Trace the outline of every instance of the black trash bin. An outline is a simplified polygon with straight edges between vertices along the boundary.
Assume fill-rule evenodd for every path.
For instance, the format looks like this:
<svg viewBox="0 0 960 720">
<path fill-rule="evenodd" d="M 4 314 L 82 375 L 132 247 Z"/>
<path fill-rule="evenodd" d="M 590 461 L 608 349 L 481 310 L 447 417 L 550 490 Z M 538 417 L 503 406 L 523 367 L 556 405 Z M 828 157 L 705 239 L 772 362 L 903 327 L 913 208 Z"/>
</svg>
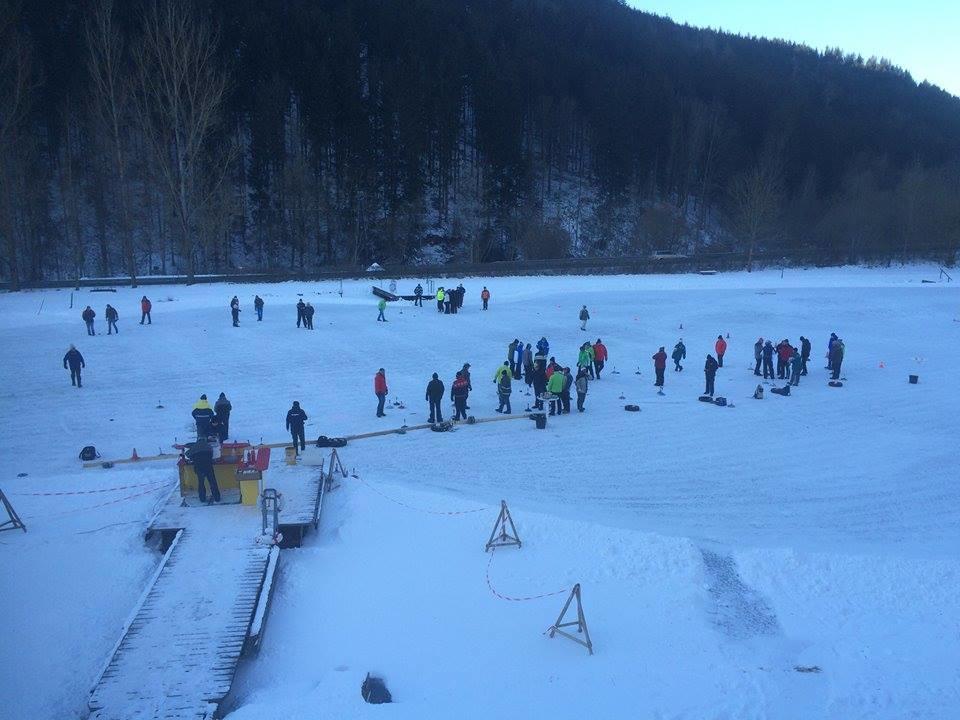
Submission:
<svg viewBox="0 0 960 720">
<path fill-rule="evenodd" d="M 532 414 L 536 424 L 536 429 L 545 429 L 547 424 L 547 418 L 546 413 L 541 411 Z"/>
<path fill-rule="evenodd" d="M 909 375 L 909 383 L 912 384 L 918 384 L 918 375 Z"/>
</svg>

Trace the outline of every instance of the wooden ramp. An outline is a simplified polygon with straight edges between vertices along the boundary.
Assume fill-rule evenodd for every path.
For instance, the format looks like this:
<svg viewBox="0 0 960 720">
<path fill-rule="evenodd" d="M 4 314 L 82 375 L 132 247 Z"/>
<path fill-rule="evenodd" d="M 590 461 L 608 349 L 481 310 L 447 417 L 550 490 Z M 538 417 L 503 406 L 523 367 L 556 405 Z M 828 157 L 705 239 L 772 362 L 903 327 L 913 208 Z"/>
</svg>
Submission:
<svg viewBox="0 0 960 720">
<path fill-rule="evenodd" d="M 90 717 L 96 720 L 211 718 L 230 689 L 243 650 L 260 639 L 250 632 L 259 607 L 266 604 L 276 564 L 278 549 L 256 543 L 252 534 L 232 537 L 182 529 L 168 550 L 89 698 Z"/>
<path fill-rule="evenodd" d="M 278 563 L 279 548 L 259 541 L 261 527 L 261 509 L 240 504 L 200 505 L 195 498 L 182 498 L 175 488 L 147 531 L 148 536 L 158 534 L 166 551 L 136 606 L 88 699 L 92 720 L 172 720 L 214 718 L 229 691 L 242 655 L 260 646 Z M 317 468 L 282 466 L 270 470 L 264 486 L 278 488 L 285 498 L 280 513 L 280 530 L 298 545 L 310 525 L 317 527 L 326 481 Z"/>
</svg>

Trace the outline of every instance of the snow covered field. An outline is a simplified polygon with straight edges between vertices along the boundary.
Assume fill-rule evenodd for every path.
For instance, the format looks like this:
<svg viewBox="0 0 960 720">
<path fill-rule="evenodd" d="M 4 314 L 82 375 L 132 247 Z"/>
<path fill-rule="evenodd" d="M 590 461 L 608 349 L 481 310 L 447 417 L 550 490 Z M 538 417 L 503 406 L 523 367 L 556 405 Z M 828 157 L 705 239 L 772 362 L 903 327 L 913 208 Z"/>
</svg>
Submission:
<svg viewBox="0 0 960 720">
<path fill-rule="evenodd" d="M 441 317 L 432 305 L 391 304 L 381 324 L 367 283 L 309 283 L 150 287 L 154 325 L 139 326 L 139 291 L 83 292 L 49 291 L 0 295 L 0 332 L 6 375 L 0 405 L 10 464 L 1 484 L 30 529 L 0 535 L 0 718 L 80 718 L 91 685 L 159 557 L 141 541 L 145 523 L 176 478 L 164 462 L 80 471 L 77 452 L 91 443 L 107 458 L 151 454 L 189 436 L 191 407 L 200 393 L 226 393 L 234 404 L 230 434 L 249 441 L 281 442 L 285 412 L 296 398 L 308 413 L 307 440 L 425 422 L 424 386 L 435 370 L 447 386 L 464 361 L 473 365 L 472 414 L 495 416 L 494 372 L 513 337 L 532 342 L 546 334 L 559 361 L 574 367 L 579 344 L 601 337 L 612 354 L 602 381 L 591 384 L 586 413 L 551 419 L 545 432 L 525 420 L 460 427 L 453 433 L 416 432 L 352 442 L 342 456 L 356 473 L 329 497 L 320 531 L 301 550 L 285 551 L 263 647 L 236 682 L 230 719 L 463 716 L 714 718 L 950 718 L 960 716 L 960 497 L 956 485 L 960 291 L 949 285 L 921 285 L 936 269 L 911 267 L 890 270 L 840 269 L 692 276 L 469 279 L 463 314 Z M 753 401 L 752 346 L 758 336 L 797 343 L 802 333 L 815 343 L 810 373 L 790 397 Z M 596 655 L 567 640 L 542 635 L 563 606 L 564 594 L 518 603 L 496 598 L 565 591 L 579 581 Z M 736 407 L 714 407 L 695 401 L 703 386 L 703 359 L 720 332 L 731 337 L 716 389 Z M 665 396 L 654 394 L 651 354 L 683 337 L 689 352 L 684 373 L 667 372 Z M 525 546 L 483 553 L 501 498 L 509 503 Z M 822 356 L 832 330 L 847 343 L 843 389 L 827 388 Z M 358 689 L 367 670 L 385 677 L 397 703 L 388 707 L 365 706 Z M 391 397 L 407 405 L 377 420 L 372 375 L 385 366 Z M 83 389 L 72 388 L 60 360 L 72 341 L 87 359 Z M 294 327 L 297 292 L 318 307 L 313 333 Z M 106 337 L 102 311 L 108 301 L 120 310 L 120 335 Z M 87 337 L 79 313 L 87 303 L 97 311 L 98 337 Z M 227 303 L 237 293 L 242 303 L 241 327 L 232 328 Z M 476 299 L 484 282 L 494 296 L 485 314 Z M 582 303 L 592 312 L 587 334 L 575 319 Z M 266 299 L 264 322 L 256 323 L 253 293 Z M 513 410 L 525 408 L 524 385 L 514 384 Z M 642 413 L 623 412 L 625 402 L 639 403 Z"/>
</svg>

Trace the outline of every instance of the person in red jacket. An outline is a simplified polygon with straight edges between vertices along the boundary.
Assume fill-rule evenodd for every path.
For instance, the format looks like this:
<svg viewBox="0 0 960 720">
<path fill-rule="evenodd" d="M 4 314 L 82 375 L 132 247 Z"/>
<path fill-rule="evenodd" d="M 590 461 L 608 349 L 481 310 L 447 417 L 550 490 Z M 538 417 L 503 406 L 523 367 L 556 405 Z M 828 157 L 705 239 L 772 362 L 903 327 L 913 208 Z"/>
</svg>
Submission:
<svg viewBox="0 0 960 720">
<path fill-rule="evenodd" d="M 784 339 L 776 348 L 777 356 L 778 360 L 777 365 L 777 374 L 779 379 L 789 379 L 789 366 L 794 350 L 788 339 Z"/>
<path fill-rule="evenodd" d="M 656 376 L 655 386 L 662 388 L 664 385 L 664 375 L 667 359 L 667 355 L 663 346 L 661 346 L 656 354 L 651 357 L 653 358 Z"/>
<path fill-rule="evenodd" d="M 600 374 L 608 357 L 608 352 L 606 347 L 599 337 L 593 347 L 594 353 L 594 362 L 596 379 L 600 379 Z"/>
<path fill-rule="evenodd" d="M 727 348 L 727 344 L 722 335 L 719 335 L 715 345 L 716 357 L 718 368 L 723 368 L 723 358 Z"/>
<path fill-rule="evenodd" d="M 490 297 L 490 293 L 488 289 L 484 286 L 481 293 L 482 305 L 482 310 L 488 310 L 488 304 Z"/>
<path fill-rule="evenodd" d="M 374 378 L 374 387 L 375 393 L 378 399 L 377 417 L 385 417 L 384 408 L 385 401 L 388 391 L 388 389 L 385 377 L 385 372 L 384 368 L 380 368 Z"/>
<path fill-rule="evenodd" d="M 144 295 L 141 300 L 141 309 L 142 315 L 140 325 L 144 324 L 144 320 L 146 320 L 147 324 L 152 324 L 151 314 L 152 304 L 150 300 Z"/>
</svg>

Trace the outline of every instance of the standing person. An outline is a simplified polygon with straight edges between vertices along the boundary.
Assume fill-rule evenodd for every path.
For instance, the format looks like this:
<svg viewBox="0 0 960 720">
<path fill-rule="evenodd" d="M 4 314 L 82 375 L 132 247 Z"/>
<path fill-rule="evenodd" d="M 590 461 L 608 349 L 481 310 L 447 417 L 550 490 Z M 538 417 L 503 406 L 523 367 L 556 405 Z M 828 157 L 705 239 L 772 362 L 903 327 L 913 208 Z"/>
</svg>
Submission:
<svg viewBox="0 0 960 720">
<path fill-rule="evenodd" d="M 257 318 L 258 322 L 262 321 L 264 305 L 264 301 L 259 295 L 255 295 L 254 304 L 255 310 L 257 314 Z"/>
<path fill-rule="evenodd" d="M 388 391 L 384 368 L 379 368 L 374 379 L 374 386 L 375 394 L 378 399 L 378 403 L 376 417 L 385 417 L 384 409 L 385 401 Z"/>
<path fill-rule="evenodd" d="M 304 319 L 305 327 L 310 330 L 314 330 L 313 323 L 313 318 L 315 313 L 315 309 L 310 302 L 307 302 L 304 311 Z"/>
<path fill-rule="evenodd" d="M 533 358 L 533 352 L 531 344 L 527 343 L 524 348 L 522 357 L 523 363 L 523 367 L 524 379 L 528 387 L 532 384 Z"/>
<path fill-rule="evenodd" d="M 297 316 L 297 328 L 300 328 L 303 322 L 305 328 L 305 317 L 304 313 L 306 305 L 301 298 L 296 304 Z"/>
<path fill-rule="evenodd" d="M 470 388 L 469 381 L 463 376 L 463 371 L 458 371 L 451 388 L 451 399 L 455 407 L 455 421 L 467 418 L 467 401 Z"/>
<path fill-rule="evenodd" d="M 216 416 L 219 421 L 219 438 L 221 443 L 225 442 L 229 436 L 229 420 L 232 409 L 232 405 L 222 391 L 214 405 L 214 411 Z"/>
<path fill-rule="evenodd" d="M 589 367 L 592 373 L 592 361 L 590 353 L 587 349 L 588 347 L 592 347 L 588 341 L 579 348 L 577 363 L 578 375 L 580 371 L 587 371 Z"/>
<path fill-rule="evenodd" d="M 682 338 L 680 338 L 673 350 L 671 356 L 675 364 L 675 372 L 682 371 L 683 368 L 680 362 L 686 358 L 686 349 Z"/>
<path fill-rule="evenodd" d="M 662 388 L 664 385 L 664 375 L 667 359 L 667 355 L 663 346 L 661 346 L 656 354 L 652 356 L 656 375 L 655 386 Z"/>
<path fill-rule="evenodd" d="M 578 412 L 584 412 L 584 403 L 588 389 L 588 382 L 587 375 L 584 371 L 580 371 L 576 379 L 575 384 L 577 395 L 577 406 Z"/>
<path fill-rule="evenodd" d="M 828 342 L 827 365 L 826 369 L 831 370 L 833 369 L 833 352 L 834 346 L 838 338 L 837 337 L 836 333 L 831 333 L 830 338 Z"/>
<path fill-rule="evenodd" d="M 533 388 L 535 400 L 534 405 L 536 409 L 543 410 L 543 403 L 541 398 L 546 390 L 548 382 L 545 372 L 544 366 L 542 361 L 536 361 L 529 377 L 529 381 Z"/>
<path fill-rule="evenodd" d="M 414 293 L 415 297 L 414 304 L 416 306 L 422 307 L 423 288 L 419 281 L 416 287 L 415 286 Z"/>
<path fill-rule="evenodd" d="M 378 303 L 377 307 L 379 312 L 377 319 L 377 321 L 381 321 L 386 322 L 386 319 L 384 315 L 384 311 L 386 307 L 386 303 L 385 299 L 381 298 Z"/>
<path fill-rule="evenodd" d="M 150 300 L 144 295 L 141 300 L 141 312 L 142 316 L 139 324 L 143 325 L 146 319 L 147 324 L 152 324 L 151 314 L 152 304 Z"/>
<path fill-rule="evenodd" d="M 445 296 L 444 289 L 441 285 L 437 291 L 435 298 L 437 302 L 437 309 L 439 313 L 442 313 L 444 309 L 444 304 Z"/>
<path fill-rule="evenodd" d="M 81 353 L 71 344 L 63 359 L 63 367 L 70 370 L 71 384 L 77 387 L 82 387 L 81 374 L 81 368 L 85 368 L 85 362 Z"/>
<path fill-rule="evenodd" d="M 590 318 L 586 305 L 583 305 L 579 315 L 581 330 L 585 331 L 586 329 L 587 322 Z"/>
<path fill-rule="evenodd" d="M 490 297 L 490 293 L 486 286 L 484 286 L 481 293 L 482 306 L 482 310 L 486 311 L 488 308 L 488 304 Z"/>
<path fill-rule="evenodd" d="M 298 401 L 294 401 L 291 408 L 286 415 L 286 429 L 291 433 L 293 444 L 295 450 L 299 447 L 300 452 L 305 450 L 305 432 L 304 427 L 308 417 L 300 405 Z"/>
<path fill-rule="evenodd" d="M 550 376 L 545 390 L 551 395 L 549 415 L 556 415 L 562 414 L 563 409 L 562 400 L 562 396 L 564 384 L 564 377 L 562 372 L 553 372 Z"/>
<path fill-rule="evenodd" d="M 570 367 L 563 367 L 561 373 L 563 380 L 563 390 L 561 395 L 561 399 L 564 413 L 568 414 L 571 413 L 571 392 L 574 381 Z"/>
<path fill-rule="evenodd" d="M 469 363 L 465 363 L 461 370 L 462 375 L 465 380 L 467 384 L 468 391 L 472 392 L 472 385 L 471 374 L 470 370 L 471 366 Z M 465 405 L 465 409 L 470 409 L 469 405 Z"/>
<path fill-rule="evenodd" d="M 445 390 L 443 382 L 439 380 L 437 373 L 433 373 L 432 378 L 428 383 L 425 394 L 425 398 L 429 403 L 430 423 L 443 423 L 441 403 Z"/>
<path fill-rule="evenodd" d="M 193 409 L 191 414 L 195 421 L 198 438 L 206 438 L 209 434 L 210 421 L 214 416 L 214 412 L 209 403 L 206 394 L 202 394 Z"/>
<path fill-rule="evenodd" d="M 791 361 L 791 377 L 790 384 L 794 386 L 798 386 L 803 367 L 803 362 L 801 354 L 799 350 L 795 349 Z"/>
<path fill-rule="evenodd" d="M 199 500 L 203 503 L 207 502 L 205 482 L 209 483 L 212 496 L 212 502 L 220 503 L 221 497 L 214 470 L 213 449 L 205 437 L 198 437 L 197 441 L 188 445 L 185 455 L 193 465 L 197 479 Z"/>
<path fill-rule="evenodd" d="M 549 343 L 545 337 L 541 337 L 536 346 L 537 351 L 534 358 L 535 363 L 538 359 L 543 362 L 544 366 L 546 365 L 547 356 L 549 355 Z"/>
<path fill-rule="evenodd" d="M 723 358 L 727 348 L 727 342 L 720 334 L 715 344 L 715 350 L 717 354 L 716 360 L 719 368 L 723 368 Z"/>
<path fill-rule="evenodd" d="M 801 347 L 800 349 L 802 365 L 801 375 L 808 375 L 807 363 L 808 363 L 811 351 L 811 341 L 803 336 L 800 337 L 801 343 Z"/>
<path fill-rule="evenodd" d="M 496 412 L 501 413 L 505 411 L 507 415 L 512 413 L 510 401 L 510 396 L 512 392 L 512 376 L 510 372 L 506 372 L 501 374 L 497 384 L 497 388 L 499 404 Z"/>
<path fill-rule="evenodd" d="M 95 311 L 88 305 L 82 313 L 82 318 L 85 322 L 87 333 L 92 336 L 95 335 L 94 322 L 96 315 Z"/>
<path fill-rule="evenodd" d="M 761 374 L 760 370 L 763 356 L 764 346 L 764 341 L 762 337 L 760 337 L 754 346 L 755 362 L 755 367 L 754 374 L 758 376 Z"/>
<path fill-rule="evenodd" d="M 119 331 L 117 325 L 117 320 L 119 319 L 118 312 L 114 307 L 109 304 L 107 304 L 105 311 L 105 318 L 108 324 L 108 336 L 115 330 L 119 335 Z"/>
<path fill-rule="evenodd" d="M 842 339 L 837 338 L 833 343 L 831 355 L 832 363 L 832 380 L 839 380 L 841 373 L 841 368 L 845 353 L 845 345 Z"/>
<path fill-rule="evenodd" d="M 773 358 L 774 352 L 775 350 L 770 340 L 767 340 L 764 344 L 762 350 L 763 376 L 764 379 L 774 379 Z"/>
<path fill-rule="evenodd" d="M 458 310 L 462 308 L 464 298 L 466 293 L 467 292 L 461 281 L 457 288 L 456 301 L 456 305 Z"/>
<path fill-rule="evenodd" d="M 507 353 L 507 359 L 509 363 L 509 368 L 511 375 L 514 375 L 515 367 L 516 348 L 520 341 L 516 337 L 512 342 L 508 344 Z"/>
<path fill-rule="evenodd" d="M 600 375 L 608 358 L 608 351 L 606 347 L 599 337 L 593 346 L 595 375 L 596 379 L 600 380 Z"/>
<path fill-rule="evenodd" d="M 234 328 L 239 326 L 239 321 L 240 305 L 237 296 L 234 296 L 231 301 L 230 305 L 233 324 Z"/>
<path fill-rule="evenodd" d="M 706 382 L 705 394 L 713 397 L 715 390 L 714 386 L 716 373 L 719 366 L 718 361 L 713 356 L 708 354 L 706 360 L 704 369 Z"/>
<path fill-rule="evenodd" d="M 777 375 L 779 379 L 789 379 L 789 364 L 792 357 L 794 348 L 790 344 L 788 339 L 783 339 L 776 349 L 778 361 L 777 368 Z"/>
<path fill-rule="evenodd" d="M 518 380 L 522 377 L 523 360 L 525 352 L 524 349 L 524 345 L 522 341 L 518 341 L 517 345 L 514 352 L 513 365 L 514 363 L 513 375 L 513 379 Z"/>
<path fill-rule="evenodd" d="M 503 364 L 496 369 L 494 379 L 493 378 L 494 383 L 499 384 L 499 381 L 502 375 L 507 374 L 512 375 L 510 370 L 508 361 L 504 361 Z"/>
</svg>

